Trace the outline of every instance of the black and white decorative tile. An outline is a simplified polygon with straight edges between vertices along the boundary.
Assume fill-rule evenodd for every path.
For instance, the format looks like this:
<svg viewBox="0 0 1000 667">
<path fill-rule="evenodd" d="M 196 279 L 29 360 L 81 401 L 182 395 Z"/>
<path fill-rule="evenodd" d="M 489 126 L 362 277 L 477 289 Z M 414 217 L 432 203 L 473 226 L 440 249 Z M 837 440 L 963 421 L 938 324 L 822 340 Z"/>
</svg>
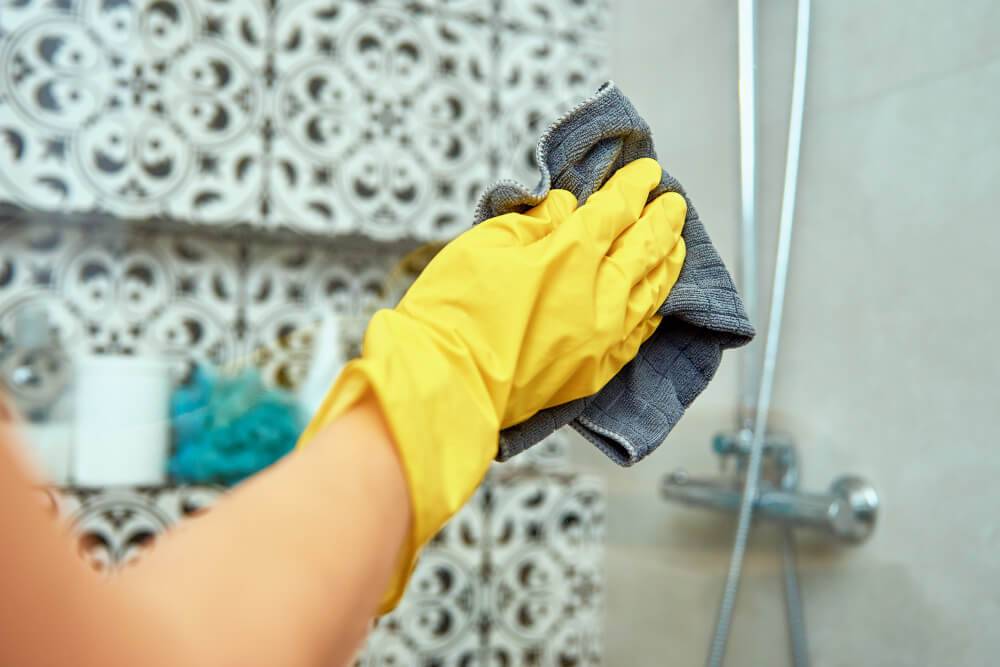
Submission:
<svg viewBox="0 0 1000 667">
<path fill-rule="evenodd" d="M 601 45 L 595 41 L 575 41 L 568 39 L 554 39 L 547 35 L 528 32 L 504 31 L 501 38 L 497 75 L 499 119 L 493 126 L 493 158 L 501 175 L 531 185 L 538 180 L 538 168 L 535 161 L 536 141 L 556 119 L 592 94 L 607 79 Z"/>
<path fill-rule="evenodd" d="M 604 79 L 603 3 L 596 0 L 503 0 L 497 4 L 475 0 L 299 0 L 236 2 L 145 0 L 136 4 L 25 1 L 6 5 L 0 21 L 0 68 L 9 73 L 0 83 L 0 198 L 28 209 L 74 213 L 104 212 L 122 218 L 164 218 L 219 226 L 240 222 L 328 234 L 361 233 L 375 239 L 443 239 L 464 230 L 479 192 L 498 176 L 533 175 L 526 166 L 537 135 L 553 117 L 587 95 Z"/>
<path fill-rule="evenodd" d="M 23 2 L 11 10 L 12 18 L 0 23 L 4 32 L 0 46 L 0 67 L 6 74 L 0 82 L 0 197 L 26 208 L 65 213 L 104 212 L 123 218 L 167 217 L 192 222 L 228 223 L 254 220 L 259 203 L 264 159 L 262 134 L 264 45 L 268 20 L 259 3 L 192 3 L 175 0 L 144 0 L 138 3 L 92 3 L 69 0 L 61 3 Z"/>
<path fill-rule="evenodd" d="M 278 82 L 271 101 L 275 120 L 270 182 L 275 221 L 309 231 L 358 232 L 379 240 L 404 237 L 441 238 L 455 234 L 466 226 L 476 198 L 491 177 L 483 147 L 489 119 L 490 73 L 492 68 L 491 35 L 489 27 L 410 4 L 379 3 L 368 7 L 352 2 L 331 5 L 327 0 L 306 0 L 280 5 L 276 13 L 274 63 Z"/>
<path fill-rule="evenodd" d="M 250 247 L 244 283 L 246 292 L 245 315 L 247 330 L 245 354 L 252 357 L 268 382 L 288 388 L 296 388 L 305 376 L 317 345 L 341 345 L 343 355 L 350 356 L 357 352 L 365 324 L 378 308 L 391 306 L 398 300 L 404 276 L 393 269 L 399 264 L 399 255 L 376 252 L 372 249 L 319 249 L 296 245 L 258 244 Z M 339 324 L 340 341 L 324 341 L 319 326 L 324 313 L 333 313 Z"/>
<path fill-rule="evenodd" d="M 607 30 L 607 22 L 609 13 L 607 0 L 565 0 L 554 2 L 550 0 L 499 0 L 499 18 L 505 29 L 518 32 L 533 32 L 550 38 L 602 33 Z"/>
<path fill-rule="evenodd" d="M 268 242 L 255 243 L 208 237 L 196 237 L 123 225 L 113 227 L 7 222 L 0 225 L 0 347 L 12 341 L 14 322 L 25 303 L 43 303 L 59 343 L 72 354 L 152 354 L 176 361 L 178 381 L 195 362 L 232 369 L 256 365 L 268 383 L 295 390 L 312 361 L 316 344 L 340 344 L 345 356 L 357 354 L 365 323 L 377 309 L 395 304 L 426 260 L 426 252 L 379 251 L 369 246 L 315 246 Z M 318 324 L 326 313 L 334 315 L 340 324 L 341 341 L 320 341 Z"/>
<path fill-rule="evenodd" d="M 391 613 L 379 619 L 357 663 L 357 667 L 371 667 L 387 665 L 440 665 L 444 667 L 463 667 L 484 664 L 481 659 L 485 651 L 483 620 L 491 615 L 485 604 L 484 569 L 485 491 L 481 489 L 473 498 L 439 533 L 423 551 L 405 594 L 397 608 Z"/>
<path fill-rule="evenodd" d="M 550 472 L 517 471 L 512 474 L 498 474 L 487 487 L 486 514 L 487 606 L 490 612 L 488 645 L 490 665 L 600 665 L 603 601 L 603 552 L 606 496 L 601 481 L 591 477 Z"/>
<path fill-rule="evenodd" d="M 47 494 L 56 512 L 68 521 L 76 535 L 78 554 L 94 569 L 103 573 L 110 573 L 127 566 L 136 561 L 146 549 L 151 548 L 162 533 L 181 520 L 195 516 L 208 509 L 223 492 L 217 487 L 165 487 L 61 490 Z"/>
<path fill-rule="evenodd" d="M 19 308 L 29 301 L 45 303 L 59 343 L 72 353 L 129 354 L 154 354 L 176 361 L 179 378 L 193 360 L 221 366 L 232 361 L 239 348 L 236 329 L 241 295 L 238 245 L 231 241 L 195 239 L 123 228 L 94 228 L 9 222 L 0 227 L 0 344 L 11 340 L 13 322 Z"/>
<path fill-rule="evenodd" d="M 543 472 L 526 467 L 505 470 L 502 465 L 465 508 L 447 525 L 422 556 L 403 601 L 395 611 L 380 620 L 358 665 L 424 665 L 487 666 L 514 665 L 558 667 L 565 665 L 599 665 L 601 661 L 605 496 L 602 484 L 595 478 L 567 473 Z"/>
</svg>

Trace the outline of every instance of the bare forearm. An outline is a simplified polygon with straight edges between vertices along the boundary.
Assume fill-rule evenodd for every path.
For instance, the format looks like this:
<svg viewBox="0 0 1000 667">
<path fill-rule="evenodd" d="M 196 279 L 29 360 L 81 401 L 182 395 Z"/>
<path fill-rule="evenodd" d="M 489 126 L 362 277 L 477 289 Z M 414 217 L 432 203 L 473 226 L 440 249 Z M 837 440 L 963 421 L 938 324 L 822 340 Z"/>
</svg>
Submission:
<svg viewBox="0 0 1000 667">
<path fill-rule="evenodd" d="M 0 533 L 10 537 L 0 554 L 0 589 L 4 597 L 0 609 L 0 664 L 27 667 L 54 665 L 117 665 L 121 664 L 176 665 L 186 652 L 169 619 L 158 616 L 159 612 L 140 595 L 120 595 L 114 592 L 78 558 L 65 528 L 43 508 L 39 480 L 21 455 L 18 436 L 9 422 L 0 421 Z"/>
<path fill-rule="evenodd" d="M 34 595 L 48 591 L 44 608 L 25 591 L 18 622 L 35 619 L 32 629 L 78 628 L 60 636 L 75 665 L 139 663 L 149 665 L 281 665 L 290 667 L 343 664 L 353 655 L 374 614 L 409 525 L 409 504 L 405 481 L 377 407 L 368 400 L 326 428 L 311 445 L 238 488 L 204 515 L 186 523 L 162 539 L 141 562 L 110 583 L 100 583 L 75 563 L 50 525 L 25 558 L 47 560 L 29 567 L 36 580 Z M 18 656 L 21 667 L 57 663 L 26 660 L 50 653 L 22 634 L 20 650 L 0 648 L 0 657 Z M 13 557 L 6 555 L 0 575 L 3 591 L 15 576 L 6 566 Z M 10 516 L 11 522 L 24 522 L 24 516 Z"/>
<path fill-rule="evenodd" d="M 187 636 L 201 636 L 200 648 L 212 657 L 211 664 L 302 666 L 340 664 L 353 655 L 374 614 L 408 527 L 409 509 L 405 481 L 375 402 L 366 401 L 320 433 L 311 447 L 298 451 L 270 470 L 247 482 L 205 515 L 188 523 L 169 537 L 118 583 L 150 591 L 171 613 L 185 619 Z"/>
</svg>

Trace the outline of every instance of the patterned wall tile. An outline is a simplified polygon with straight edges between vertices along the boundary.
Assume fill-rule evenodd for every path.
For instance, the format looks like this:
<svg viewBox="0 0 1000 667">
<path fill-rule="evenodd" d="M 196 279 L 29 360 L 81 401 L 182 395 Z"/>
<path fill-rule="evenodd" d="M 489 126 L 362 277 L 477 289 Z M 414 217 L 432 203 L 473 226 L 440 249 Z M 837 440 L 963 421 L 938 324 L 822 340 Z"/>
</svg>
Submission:
<svg viewBox="0 0 1000 667">
<path fill-rule="evenodd" d="M 152 488 L 126 488 L 52 491 L 49 495 L 53 510 L 68 521 L 77 536 L 77 552 L 94 569 L 103 573 L 110 573 L 134 563 L 146 549 L 151 548 L 162 533 L 181 520 L 195 516 L 209 507 L 223 491 L 213 487 L 156 487 Z"/>
<path fill-rule="evenodd" d="M 425 13 L 433 13 L 461 18 L 480 23 L 489 22 L 495 19 L 497 10 L 496 0 L 349 0 L 347 1 L 369 6 L 407 8 L 410 12 Z"/>
<path fill-rule="evenodd" d="M 603 598 L 602 570 L 605 512 L 605 495 L 601 481 L 587 476 L 516 472 L 507 476 L 496 476 L 487 489 L 487 604 L 491 614 L 488 630 L 489 665 L 600 665 Z"/>
<path fill-rule="evenodd" d="M 130 3 L 66 3 L 66 10 L 30 2 L 6 21 L 0 60 L 11 74 L 0 89 L 0 196 L 26 207 L 82 211 L 96 208 L 123 217 L 161 216 L 218 224 L 242 221 L 329 233 L 360 231 L 374 238 L 444 238 L 464 229 L 480 189 L 512 166 L 526 172 L 532 140 L 555 115 L 588 94 L 606 77 L 602 39 L 604 8 L 602 0 L 503 0 L 497 4 L 472 0 L 283 0 L 267 10 L 262 2 L 194 2 L 146 0 L 134 8 Z"/>
<path fill-rule="evenodd" d="M 176 132 L 175 145 L 183 147 L 187 154 L 181 158 L 188 167 L 175 191 L 160 206 L 158 212 L 171 218 L 194 222 L 225 224 L 258 219 L 265 172 L 264 138 L 265 96 L 263 75 L 267 57 L 268 17 L 261 3 L 252 1 L 198 2 L 194 29 L 180 46 L 155 52 L 148 46 L 141 50 L 155 91 L 133 113 L 137 122 L 146 125 L 165 120 Z M 133 132 L 134 140 L 141 142 L 146 130 L 141 125 Z M 140 30 L 139 34 L 144 44 L 155 43 Z"/>
<path fill-rule="evenodd" d="M 474 667 L 483 664 L 484 647 L 483 620 L 491 615 L 485 607 L 484 569 L 485 491 L 481 489 L 473 498 L 441 531 L 424 550 L 405 594 L 397 609 L 378 621 L 357 664 L 361 667 L 371 667 L 387 665 L 438 665 L 442 667 Z"/>
<path fill-rule="evenodd" d="M 32 11 L 18 12 L 0 46 L 0 63 L 8 74 L 0 83 L 0 191 L 4 199 L 28 208 L 63 212 L 100 210 L 125 218 L 168 216 L 189 221 L 223 223 L 253 219 L 262 179 L 263 144 L 258 127 L 263 105 L 260 73 L 263 67 L 267 20 L 258 3 L 194 4 L 172 0 L 146 0 L 140 3 L 27 3 Z"/>
<path fill-rule="evenodd" d="M 303 229 L 338 232 L 359 231 L 378 240 L 411 236 L 442 239 L 466 227 L 476 198 L 491 176 L 483 148 L 489 117 L 492 30 L 483 24 L 410 5 L 379 4 L 365 8 L 353 3 L 332 6 L 322 0 L 283 4 L 275 17 L 275 65 L 278 82 L 271 105 L 275 121 L 270 194 L 277 223 Z"/>
<path fill-rule="evenodd" d="M 344 356 L 357 354 L 364 328 L 374 310 L 395 304 L 434 251 L 434 245 L 404 254 L 401 250 L 387 252 L 357 244 L 308 246 L 292 243 L 227 240 L 139 229 L 128 225 L 86 227 L 53 223 L 7 221 L 0 225 L 0 348 L 12 339 L 15 317 L 25 303 L 44 303 L 61 344 L 74 353 L 138 354 L 153 353 L 175 359 L 179 380 L 194 361 L 230 368 L 257 364 L 268 383 L 294 389 L 303 378 L 314 356 L 319 322 L 325 312 L 338 316 Z"/>
<path fill-rule="evenodd" d="M 104 3 L 60 10 L 32 3 L 32 18 L 18 22 L 4 38 L 0 61 L 12 74 L 0 89 L 1 197 L 29 208 L 80 212 L 96 208 L 126 218 L 160 216 L 204 223 L 250 222 L 333 233 L 361 230 L 376 238 L 444 238 L 465 226 L 473 201 L 491 174 L 482 148 L 489 118 L 490 76 L 494 60 L 492 28 L 458 4 L 368 3 L 340 0 L 287 0 L 267 14 L 260 3 L 188 3 L 149 0 L 135 10 L 127 3 Z"/>
<path fill-rule="evenodd" d="M 86 123 L 92 122 L 108 109 L 116 87 L 115 75 L 128 69 L 122 57 L 108 52 L 99 36 L 89 31 L 78 13 L 41 8 L 30 3 L 15 8 L 5 3 L 0 19 L 5 30 L 0 48 L 0 117 L 0 181 L 3 199 L 28 207 L 52 210 L 84 210 L 95 206 L 95 196 L 78 166 L 75 138 Z"/>
<path fill-rule="evenodd" d="M 608 7 L 608 0 L 565 0 L 554 2 L 550 0 L 499 0 L 499 19 L 505 28 L 516 32 L 531 31 L 550 37 L 602 32 L 607 29 Z"/>
<path fill-rule="evenodd" d="M 177 373 L 182 374 L 192 359 L 216 364 L 229 363 L 238 350 L 236 326 L 240 304 L 239 248 L 235 242 L 198 240 L 125 228 L 85 228 L 74 226 L 6 222 L 0 230 L 0 342 L 10 340 L 16 310 L 27 301 L 44 301 L 61 343 L 75 353 L 156 353 L 178 361 Z"/>
<path fill-rule="evenodd" d="M 342 43 L 349 26 L 361 19 L 362 8 L 354 3 L 302 0 L 296 2 L 288 1 L 278 4 L 272 19 L 273 46 L 269 71 L 268 111 L 271 125 L 269 133 L 268 195 L 269 223 L 306 230 L 341 232 L 349 230 L 356 225 L 345 202 L 337 194 L 337 164 L 362 141 L 367 117 L 347 76 L 340 55 L 346 48 Z"/>
<path fill-rule="evenodd" d="M 599 42 L 582 41 L 574 39 L 556 39 L 544 34 L 504 31 L 501 37 L 497 77 L 499 120 L 493 129 L 492 154 L 500 175 L 505 178 L 514 178 L 528 185 L 534 184 L 539 179 L 534 153 L 538 138 L 554 120 L 593 93 L 607 78 L 604 55 Z"/>
<path fill-rule="evenodd" d="M 306 375 L 315 345 L 334 343 L 317 340 L 318 324 L 324 312 L 334 312 L 340 324 L 346 354 L 356 353 L 365 324 L 377 309 L 395 303 L 404 287 L 404 276 L 395 269 L 400 257 L 371 250 L 310 248 L 294 245 L 258 244 L 250 248 L 245 280 L 247 337 L 244 355 L 253 356 L 268 382 L 291 388 L 295 388 Z"/>
</svg>

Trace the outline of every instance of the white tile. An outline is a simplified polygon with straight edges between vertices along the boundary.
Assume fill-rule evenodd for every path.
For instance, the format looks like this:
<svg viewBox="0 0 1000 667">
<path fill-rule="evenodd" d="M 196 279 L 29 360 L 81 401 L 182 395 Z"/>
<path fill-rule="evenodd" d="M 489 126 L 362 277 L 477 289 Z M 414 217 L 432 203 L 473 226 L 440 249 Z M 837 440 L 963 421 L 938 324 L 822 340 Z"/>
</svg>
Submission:
<svg viewBox="0 0 1000 667">
<path fill-rule="evenodd" d="M 528 664 L 547 665 L 600 663 L 603 601 L 603 551 L 605 508 L 603 485 L 595 477 L 549 473 L 545 474 L 515 474 L 504 480 L 496 478 L 490 486 L 486 555 L 489 560 L 489 624 L 488 645 L 491 659 L 501 664 Z"/>
<path fill-rule="evenodd" d="M 455 667 L 481 664 L 482 638 L 479 627 L 486 601 L 486 590 L 483 584 L 485 509 L 481 490 L 442 530 L 423 551 L 403 599 L 394 611 L 379 620 L 368 641 L 359 663 L 363 666 L 392 664 L 403 665 L 430 664 Z"/>
<path fill-rule="evenodd" d="M 468 226 L 477 195 L 490 179 L 484 147 L 489 104 L 490 29 L 480 23 L 447 15 L 381 5 L 362 12 L 352 4 L 338 5 L 335 15 L 324 14 L 325 3 L 309 1 L 278 13 L 276 62 L 279 81 L 270 107 L 275 110 L 274 157 L 269 179 L 275 224 L 314 231 L 361 232 L 378 240 L 405 237 L 438 238 L 458 232 Z"/>
<path fill-rule="evenodd" d="M 608 10 L 608 0 L 499 0 L 499 17 L 505 27 L 519 32 L 530 31 L 550 38 L 570 34 L 594 33 L 603 31 L 607 28 Z"/>
<path fill-rule="evenodd" d="M 254 218 L 262 182 L 263 143 L 260 130 L 263 100 L 261 71 L 265 61 L 266 17 L 257 3 L 187 5 L 147 1 L 137 8 L 126 4 L 94 3 L 70 13 L 51 6 L 32 5 L 31 19 L 18 22 L 4 37 L 8 47 L 0 51 L 5 75 L 0 96 L 0 130 L 7 146 L 0 153 L 0 194 L 24 207 L 63 213 L 99 210 L 124 218 L 171 216 L 190 221 L 224 224 Z"/>
<path fill-rule="evenodd" d="M 245 279 L 248 334 L 245 344 L 246 358 L 253 358 L 268 382 L 294 389 L 305 376 L 316 345 L 339 343 L 317 340 L 318 324 L 325 311 L 336 315 L 340 324 L 345 355 L 356 351 L 366 323 L 378 308 L 391 304 L 399 292 L 394 273 L 395 257 L 369 251 L 311 248 L 294 245 L 259 245 L 253 247 Z"/>
<path fill-rule="evenodd" d="M 538 182 L 538 171 L 535 162 L 535 147 L 540 136 L 558 117 L 593 94 L 599 85 L 607 79 L 605 55 L 597 43 L 552 38 L 540 34 L 505 31 L 501 36 L 497 81 L 499 117 L 493 128 L 492 155 L 501 178 L 514 178 L 529 186 Z"/>
</svg>

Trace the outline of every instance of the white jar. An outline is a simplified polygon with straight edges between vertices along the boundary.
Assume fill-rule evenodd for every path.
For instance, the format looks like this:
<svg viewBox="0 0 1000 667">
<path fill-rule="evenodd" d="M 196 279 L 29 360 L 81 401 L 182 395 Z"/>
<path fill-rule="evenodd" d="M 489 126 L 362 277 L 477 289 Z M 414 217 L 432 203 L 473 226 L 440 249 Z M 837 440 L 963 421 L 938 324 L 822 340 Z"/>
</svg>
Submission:
<svg viewBox="0 0 1000 667">
<path fill-rule="evenodd" d="M 73 451 L 71 479 L 74 484 L 82 486 L 155 485 L 165 482 L 170 430 L 169 407 L 171 384 L 169 362 L 159 358 L 122 356 L 90 356 L 80 360 L 76 368 Z"/>
</svg>

